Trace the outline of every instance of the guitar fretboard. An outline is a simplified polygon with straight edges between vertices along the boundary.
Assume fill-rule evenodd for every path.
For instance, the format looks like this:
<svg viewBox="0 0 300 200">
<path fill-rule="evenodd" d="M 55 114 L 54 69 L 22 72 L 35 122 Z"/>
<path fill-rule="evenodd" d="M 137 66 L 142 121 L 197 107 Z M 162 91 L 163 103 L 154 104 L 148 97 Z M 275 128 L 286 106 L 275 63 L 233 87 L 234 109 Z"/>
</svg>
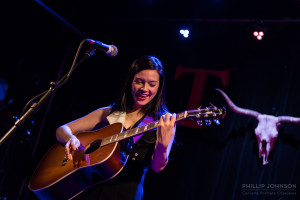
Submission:
<svg viewBox="0 0 300 200">
<path fill-rule="evenodd" d="M 103 146 L 129 138 L 142 134 L 150 130 L 157 128 L 158 124 L 159 124 L 159 120 L 150 123 L 143 126 L 138 127 L 122 132 L 109 137 L 105 138 L 102 139 L 101 146 Z M 187 114 L 187 112 L 185 111 L 181 113 L 178 113 L 176 116 L 176 121 L 179 121 L 186 118 Z"/>
</svg>

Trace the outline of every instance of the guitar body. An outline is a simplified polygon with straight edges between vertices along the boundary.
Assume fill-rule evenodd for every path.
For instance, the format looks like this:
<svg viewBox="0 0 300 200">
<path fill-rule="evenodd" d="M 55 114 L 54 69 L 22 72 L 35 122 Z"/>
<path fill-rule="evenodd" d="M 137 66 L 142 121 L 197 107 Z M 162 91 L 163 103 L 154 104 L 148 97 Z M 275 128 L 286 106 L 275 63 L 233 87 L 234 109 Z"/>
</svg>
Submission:
<svg viewBox="0 0 300 200">
<path fill-rule="evenodd" d="M 118 142 L 115 142 L 99 148 L 88 154 L 84 154 L 84 150 L 88 145 L 94 141 L 117 134 L 122 132 L 123 127 L 121 123 L 117 123 L 110 125 L 96 131 L 80 133 L 76 135 L 81 143 L 81 147 L 77 150 L 73 152 L 73 160 L 65 161 L 65 151 L 64 146 L 58 143 L 51 147 L 40 162 L 30 180 L 29 187 L 40 199 L 69 199 L 77 195 L 92 185 L 106 181 L 117 175 L 123 168 L 128 158 L 128 154 L 122 151 L 121 146 Z"/>
</svg>

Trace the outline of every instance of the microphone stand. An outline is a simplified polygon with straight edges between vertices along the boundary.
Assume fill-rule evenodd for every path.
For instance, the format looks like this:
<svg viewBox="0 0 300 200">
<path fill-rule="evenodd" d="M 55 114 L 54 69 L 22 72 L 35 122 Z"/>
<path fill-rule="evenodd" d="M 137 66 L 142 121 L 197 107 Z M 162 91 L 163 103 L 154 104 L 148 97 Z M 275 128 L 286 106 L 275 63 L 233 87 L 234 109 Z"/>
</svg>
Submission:
<svg viewBox="0 0 300 200">
<path fill-rule="evenodd" d="M 8 136 L 15 132 L 18 127 L 35 111 L 36 111 L 43 102 L 68 80 L 71 74 L 75 68 L 79 66 L 82 62 L 91 57 L 95 53 L 95 49 L 91 48 L 86 52 L 84 57 L 77 63 L 76 63 L 78 56 L 83 44 L 85 43 L 86 39 L 84 39 L 80 44 L 74 60 L 70 69 L 68 73 L 63 76 L 58 82 L 50 82 L 50 88 L 47 90 L 39 94 L 28 102 L 24 108 L 21 114 L 25 113 L 24 114 L 16 121 L 11 129 L 1 138 L 0 142 L 0 146 L 6 140 Z M 37 103 L 33 103 L 29 109 L 24 113 L 26 107 L 31 103 L 37 98 L 39 97 L 42 96 L 38 102 Z"/>
</svg>

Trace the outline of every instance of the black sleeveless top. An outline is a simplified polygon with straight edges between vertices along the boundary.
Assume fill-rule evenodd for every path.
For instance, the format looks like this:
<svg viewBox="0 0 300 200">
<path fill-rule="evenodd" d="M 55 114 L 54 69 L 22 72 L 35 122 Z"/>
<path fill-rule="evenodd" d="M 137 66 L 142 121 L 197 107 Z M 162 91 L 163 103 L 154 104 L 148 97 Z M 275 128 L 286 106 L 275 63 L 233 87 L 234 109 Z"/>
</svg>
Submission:
<svg viewBox="0 0 300 200">
<path fill-rule="evenodd" d="M 143 194 L 143 186 L 145 175 L 149 167 L 154 150 L 156 141 L 156 129 L 151 131 L 147 132 L 133 145 L 127 161 L 124 167 L 120 173 L 113 178 L 107 181 L 94 186 L 88 189 L 72 199 L 77 200 L 99 200 L 97 199 L 106 200 L 142 200 Z M 134 128 L 139 124 L 141 120 L 132 127 Z"/>
</svg>

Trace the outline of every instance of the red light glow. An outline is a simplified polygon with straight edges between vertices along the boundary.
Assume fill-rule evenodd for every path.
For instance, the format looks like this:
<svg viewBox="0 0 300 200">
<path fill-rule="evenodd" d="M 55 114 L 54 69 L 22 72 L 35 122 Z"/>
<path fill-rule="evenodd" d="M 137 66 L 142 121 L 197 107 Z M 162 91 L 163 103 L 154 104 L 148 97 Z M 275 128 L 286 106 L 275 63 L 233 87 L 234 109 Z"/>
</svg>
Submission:
<svg viewBox="0 0 300 200">
<path fill-rule="evenodd" d="M 254 38 L 255 36 L 257 40 L 262 40 L 263 35 L 264 37 L 264 32 L 262 31 L 254 31 L 253 34 Z"/>
<path fill-rule="evenodd" d="M 264 36 L 264 32 L 262 31 L 261 30 L 258 34 L 261 36 Z"/>
</svg>

